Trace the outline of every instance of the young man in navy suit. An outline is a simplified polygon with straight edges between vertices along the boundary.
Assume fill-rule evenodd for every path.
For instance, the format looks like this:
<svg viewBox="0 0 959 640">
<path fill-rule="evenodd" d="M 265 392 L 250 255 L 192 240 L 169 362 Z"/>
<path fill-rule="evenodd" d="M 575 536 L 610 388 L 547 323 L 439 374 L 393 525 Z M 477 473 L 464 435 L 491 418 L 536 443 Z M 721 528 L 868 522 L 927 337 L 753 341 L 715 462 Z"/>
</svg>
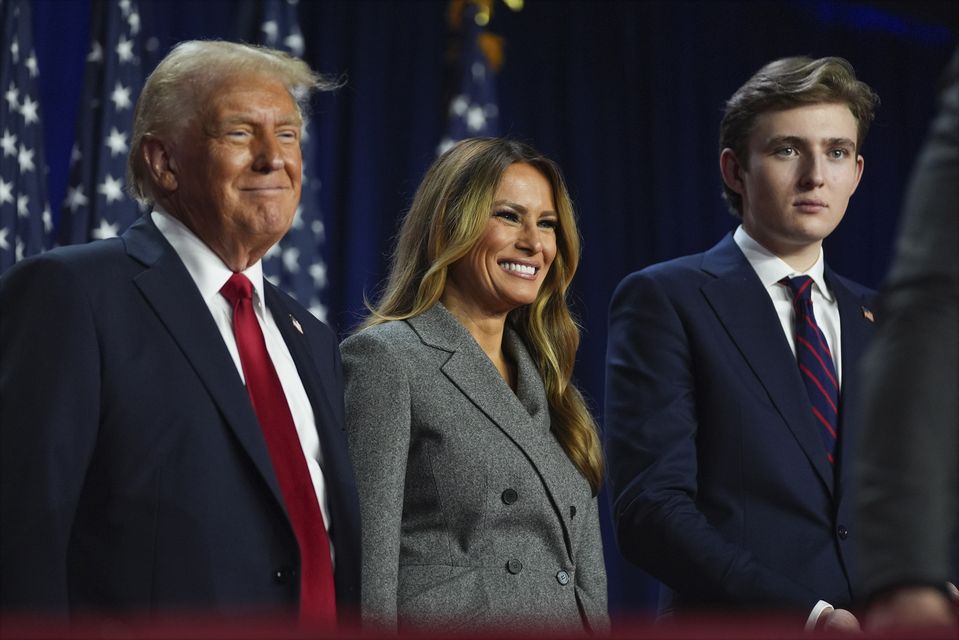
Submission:
<svg viewBox="0 0 959 640">
<path fill-rule="evenodd" d="M 788 58 L 768 63 L 730 97 L 721 126 L 719 163 L 727 201 L 742 225 L 707 252 L 652 266 L 628 276 L 618 287 L 611 302 L 607 361 L 606 434 L 614 517 L 620 552 L 663 583 L 661 606 L 664 613 L 737 607 L 788 610 L 809 626 L 857 628 L 857 619 L 847 610 L 858 596 L 850 475 L 855 454 L 857 366 L 872 329 L 871 292 L 833 273 L 823 260 L 822 241 L 839 225 L 864 170 L 860 150 L 878 98 L 842 58 Z"/>
<path fill-rule="evenodd" d="M 336 334 L 263 278 L 261 257 L 290 229 L 300 197 L 302 106 L 311 90 L 330 87 L 304 63 L 278 51 L 226 42 L 193 42 L 179 43 L 148 78 L 135 109 L 128 182 L 132 194 L 153 208 L 118 238 L 58 249 L 17 264 L 0 279 L 0 506 L 0 613 L 233 616 L 240 613 L 295 618 L 326 630 L 347 618 L 359 601 L 359 521 L 357 496 L 345 439 L 342 376 Z"/>
</svg>

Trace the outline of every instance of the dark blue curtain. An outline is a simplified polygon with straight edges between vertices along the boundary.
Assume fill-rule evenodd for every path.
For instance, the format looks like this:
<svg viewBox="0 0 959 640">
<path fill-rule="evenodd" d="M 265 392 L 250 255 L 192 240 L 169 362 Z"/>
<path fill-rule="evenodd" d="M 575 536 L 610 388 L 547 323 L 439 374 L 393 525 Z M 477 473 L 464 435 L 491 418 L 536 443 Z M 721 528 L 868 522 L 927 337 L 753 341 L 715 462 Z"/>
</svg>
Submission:
<svg viewBox="0 0 959 640">
<path fill-rule="evenodd" d="M 844 221 L 825 247 L 828 261 L 838 272 L 873 286 L 880 284 L 889 260 L 906 177 L 931 116 L 938 77 L 955 45 L 959 21 L 951 2 L 695 2 L 571 2 L 528 0 L 519 13 L 497 4 L 490 29 L 505 38 L 506 63 L 499 77 L 500 121 L 503 133 L 525 140 L 555 158 L 565 171 L 580 218 L 585 254 L 574 287 L 574 303 L 585 330 L 576 377 L 601 419 L 607 305 L 614 286 L 627 273 L 651 263 L 709 247 L 736 224 L 721 202 L 716 140 L 723 101 L 764 62 L 786 55 L 843 55 L 883 101 L 864 148 L 865 174 Z M 448 32 L 445 2 L 300 0 L 300 23 L 306 42 L 306 59 L 319 70 L 348 80 L 343 90 L 318 98 L 315 114 L 320 139 L 318 159 L 326 224 L 330 322 L 344 334 L 362 313 L 364 293 L 373 296 L 384 275 L 391 239 L 425 168 L 433 158 L 446 122 Z M 88 37 L 90 0 L 33 0 L 46 132 L 50 198 L 55 212 L 64 195 Z M 141 23 L 151 49 L 148 70 L 177 41 L 190 38 L 256 39 L 258 7 L 256 0 L 139 0 Z M 608 525 L 605 532 L 612 610 L 622 618 L 655 608 L 655 583 L 620 560 Z"/>
</svg>

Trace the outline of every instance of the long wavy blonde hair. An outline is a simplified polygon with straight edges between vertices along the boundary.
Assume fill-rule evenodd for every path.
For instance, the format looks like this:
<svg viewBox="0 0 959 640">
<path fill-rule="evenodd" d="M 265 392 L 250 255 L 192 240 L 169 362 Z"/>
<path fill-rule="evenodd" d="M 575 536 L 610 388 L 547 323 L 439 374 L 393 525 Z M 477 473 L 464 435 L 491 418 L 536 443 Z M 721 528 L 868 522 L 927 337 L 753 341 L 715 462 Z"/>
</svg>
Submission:
<svg viewBox="0 0 959 640">
<path fill-rule="evenodd" d="M 551 414 L 551 430 L 569 457 L 597 494 L 603 478 L 603 458 L 596 424 L 572 378 L 579 340 L 579 329 L 568 310 L 567 291 L 577 268 L 580 255 L 580 239 L 572 206 L 562 174 L 555 163 L 525 144 L 503 138 L 474 138 L 461 141 L 442 154 L 428 170 L 401 225 L 392 257 L 389 275 L 378 305 L 369 305 L 370 313 L 359 329 L 390 321 L 407 319 L 423 313 L 439 301 L 446 286 L 448 267 L 468 253 L 485 231 L 499 182 L 506 169 L 514 163 L 526 163 L 539 171 L 550 184 L 558 219 L 556 256 L 534 302 L 511 311 L 506 321 L 521 337 L 534 360 L 545 387 Z"/>
</svg>

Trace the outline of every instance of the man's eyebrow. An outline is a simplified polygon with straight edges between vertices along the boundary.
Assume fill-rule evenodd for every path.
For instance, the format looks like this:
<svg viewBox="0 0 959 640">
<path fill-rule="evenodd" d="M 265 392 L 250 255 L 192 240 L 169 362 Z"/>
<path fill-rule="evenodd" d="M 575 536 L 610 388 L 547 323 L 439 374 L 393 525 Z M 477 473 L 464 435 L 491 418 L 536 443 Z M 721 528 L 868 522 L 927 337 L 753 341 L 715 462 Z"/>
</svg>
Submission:
<svg viewBox="0 0 959 640">
<path fill-rule="evenodd" d="M 224 117 L 216 124 L 221 127 L 226 127 L 239 124 L 244 124 L 253 122 L 258 119 L 253 114 L 240 112 L 231 114 Z M 286 126 L 291 125 L 300 126 L 301 120 L 297 115 L 288 115 L 276 119 L 275 124 L 279 126 Z"/>
<path fill-rule="evenodd" d="M 772 136 L 766 140 L 766 146 L 770 147 L 782 145 L 800 146 L 804 146 L 808 143 L 806 139 L 798 136 L 792 136 L 787 135 L 783 136 Z"/>
<path fill-rule="evenodd" d="M 840 147 L 844 146 L 849 147 L 855 149 L 856 145 L 855 141 L 845 137 L 834 137 L 825 139 L 826 146 L 835 147 Z"/>
<path fill-rule="evenodd" d="M 807 138 L 796 136 L 784 135 L 786 136 L 773 136 L 767 139 L 766 146 L 771 147 L 782 145 L 799 146 L 808 146 L 809 142 Z M 856 149 L 856 142 L 846 137 L 834 137 L 830 138 L 822 138 L 823 145 L 829 147 L 848 147 Z"/>
</svg>

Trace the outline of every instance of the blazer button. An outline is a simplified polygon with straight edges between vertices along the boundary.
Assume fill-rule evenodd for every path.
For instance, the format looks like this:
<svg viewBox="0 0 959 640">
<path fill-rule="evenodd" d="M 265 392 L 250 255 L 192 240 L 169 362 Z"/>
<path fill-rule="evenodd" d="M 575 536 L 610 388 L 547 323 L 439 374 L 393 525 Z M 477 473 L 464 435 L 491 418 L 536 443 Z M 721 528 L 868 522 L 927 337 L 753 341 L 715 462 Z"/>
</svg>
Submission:
<svg viewBox="0 0 959 640">
<path fill-rule="evenodd" d="M 848 536 L 848 528 L 843 525 L 839 525 L 837 529 L 837 534 L 841 540 L 846 540 Z"/>
<path fill-rule="evenodd" d="M 501 498 L 504 504 L 511 505 L 517 501 L 518 495 L 516 491 L 512 488 L 508 488 L 501 493 Z"/>
<path fill-rule="evenodd" d="M 570 582 L 570 576 L 565 570 L 561 570 L 556 574 L 556 578 L 559 583 L 564 586 Z"/>
<path fill-rule="evenodd" d="M 571 505 L 570 508 L 570 518 L 574 518 L 576 516 L 577 510 L 575 505 Z"/>
<path fill-rule="evenodd" d="M 523 567 L 522 563 L 517 559 L 510 559 L 507 563 L 506 567 L 509 573 L 514 575 L 518 574 L 522 571 Z"/>
<path fill-rule="evenodd" d="M 282 567 L 275 570 L 273 575 L 274 582 L 281 584 L 287 584 L 291 582 L 296 575 L 296 569 L 289 567 Z"/>
</svg>

